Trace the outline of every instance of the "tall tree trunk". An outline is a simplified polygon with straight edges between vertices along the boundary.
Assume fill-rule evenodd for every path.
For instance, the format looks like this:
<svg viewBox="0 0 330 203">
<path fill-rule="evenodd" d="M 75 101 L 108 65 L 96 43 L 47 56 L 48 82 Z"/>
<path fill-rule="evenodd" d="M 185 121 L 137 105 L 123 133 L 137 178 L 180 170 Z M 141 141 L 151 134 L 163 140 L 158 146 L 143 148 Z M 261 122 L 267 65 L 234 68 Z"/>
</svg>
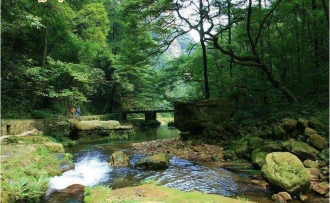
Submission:
<svg viewBox="0 0 330 203">
<path fill-rule="evenodd" d="M 42 69 L 46 68 L 45 67 L 46 59 L 47 55 L 48 43 L 48 38 L 49 28 L 49 24 L 48 20 L 46 21 L 45 30 L 44 44 L 44 48 L 42 62 Z"/>
<path fill-rule="evenodd" d="M 228 23 L 230 26 L 231 23 L 231 0 L 227 0 L 227 7 Z M 229 25 L 228 32 L 228 42 L 230 48 L 231 46 L 231 40 L 232 36 L 231 29 L 231 25 L 230 27 Z M 234 60 L 230 59 L 229 64 L 230 73 L 230 77 L 232 77 L 233 61 Z"/>
<path fill-rule="evenodd" d="M 202 0 L 199 1 L 200 17 L 200 28 L 199 32 L 200 42 L 202 48 L 203 56 L 203 61 L 204 79 L 205 97 L 205 99 L 209 99 L 210 97 L 209 84 L 208 80 L 207 65 L 207 59 L 206 46 L 204 40 L 204 35 L 203 18 L 204 20 L 203 13 L 203 4 Z"/>
</svg>

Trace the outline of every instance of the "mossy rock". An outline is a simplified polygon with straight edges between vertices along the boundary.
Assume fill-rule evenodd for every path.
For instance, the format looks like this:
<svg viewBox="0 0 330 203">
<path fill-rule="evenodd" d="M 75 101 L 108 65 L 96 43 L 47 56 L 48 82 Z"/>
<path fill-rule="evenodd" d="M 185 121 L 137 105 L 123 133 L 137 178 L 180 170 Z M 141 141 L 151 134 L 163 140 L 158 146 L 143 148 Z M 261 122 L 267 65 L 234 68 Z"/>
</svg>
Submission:
<svg viewBox="0 0 330 203">
<path fill-rule="evenodd" d="M 324 123 L 316 118 L 317 117 L 312 117 L 308 122 L 308 126 L 318 131 L 323 132 L 327 132 L 329 131 L 329 127 Z"/>
<path fill-rule="evenodd" d="M 289 118 L 286 118 L 282 119 L 282 126 L 285 131 L 290 132 L 294 132 L 292 131 L 296 130 L 297 120 Z"/>
<path fill-rule="evenodd" d="M 308 191 L 310 184 L 310 177 L 306 169 L 302 163 L 297 156 L 288 152 L 274 152 L 267 155 L 265 159 L 266 162 L 262 169 L 263 176 L 268 180 L 269 184 L 277 190 L 283 190 L 291 194 L 305 193 Z"/>
<path fill-rule="evenodd" d="M 226 160 L 230 160 L 234 161 L 232 160 L 237 160 L 238 158 L 235 151 L 233 150 L 227 150 L 223 152 L 223 158 Z"/>
<path fill-rule="evenodd" d="M 56 153 L 63 153 L 65 152 L 64 149 L 63 145 L 58 143 L 51 142 L 48 142 L 44 143 L 44 147 L 45 145 L 51 152 Z"/>
<path fill-rule="evenodd" d="M 328 147 L 328 141 L 323 137 L 317 134 L 313 134 L 309 136 L 308 143 L 309 143 L 314 147 L 320 150 L 322 150 Z"/>
<path fill-rule="evenodd" d="M 90 121 L 72 122 L 71 124 L 71 128 L 74 130 L 80 131 L 84 131 L 103 130 L 111 130 L 115 129 L 120 128 L 121 124 L 117 121 L 113 121 L 115 120 L 106 121 L 92 120 Z"/>
<path fill-rule="evenodd" d="M 308 127 L 308 120 L 303 118 L 299 118 L 297 122 L 297 126 L 296 127 L 297 131 L 302 132 L 304 132 L 305 128 Z"/>
<path fill-rule="evenodd" d="M 314 160 L 316 160 L 316 157 L 319 152 L 319 151 L 314 148 L 306 143 L 298 141 L 289 140 L 289 141 L 282 143 L 282 145 L 285 150 L 290 152 L 294 154 L 300 158 L 303 161 L 307 159 Z"/>
<path fill-rule="evenodd" d="M 319 159 L 326 162 L 328 165 L 329 163 L 329 149 L 329 148 L 322 151 L 317 155 L 318 159 Z"/>
<path fill-rule="evenodd" d="M 265 158 L 269 152 L 265 152 L 260 150 L 261 149 L 255 149 L 251 154 L 251 158 L 253 166 L 258 169 L 262 168 L 262 167 L 265 163 Z"/>
<path fill-rule="evenodd" d="M 261 147 L 261 151 L 267 152 L 271 153 L 269 152 L 275 152 L 282 151 L 282 145 L 280 143 L 274 142 L 267 142 Z"/>
<path fill-rule="evenodd" d="M 250 150 L 255 150 L 253 149 L 259 148 L 263 146 L 265 142 L 262 138 L 257 137 L 253 137 L 249 139 L 248 142 L 248 146 Z"/>
<path fill-rule="evenodd" d="M 129 166 L 129 160 L 128 156 L 123 152 L 121 151 L 117 151 L 113 153 L 110 158 L 109 164 L 114 167 L 120 167 Z"/>
<path fill-rule="evenodd" d="M 164 169 L 168 168 L 170 164 L 168 159 L 166 155 L 162 153 L 160 153 L 155 155 L 143 158 L 137 161 L 134 166 L 138 168 L 149 169 L 153 169 L 157 170 L 160 169 Z"/>
<path fill-rule="evenodd" d="M 273 129 L 273 139 L 281 139 L 288 133 L 280 126 L 275 126 Z"/>
</svg>

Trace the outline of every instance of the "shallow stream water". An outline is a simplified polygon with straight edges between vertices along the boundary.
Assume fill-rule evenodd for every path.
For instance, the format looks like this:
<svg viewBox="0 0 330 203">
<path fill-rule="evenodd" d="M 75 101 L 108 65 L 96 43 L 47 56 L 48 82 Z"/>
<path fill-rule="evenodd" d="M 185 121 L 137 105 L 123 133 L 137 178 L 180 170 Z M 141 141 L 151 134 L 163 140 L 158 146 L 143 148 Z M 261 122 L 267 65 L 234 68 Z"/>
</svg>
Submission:
<svg viewBox="0 0 330 203">
<path fill-rule="evenodd" d="M 184 191 L 199 191 L 205 193 L 217 194 L 236 198 L 237 196 L 251 201 L 267 203 L 274 202 L 270 200 L 271 192 L 267 189 L 252 184 L 251 180 L 256 178 L 246 171 L 233 172 L 220 167 L 211 166 L 204 163 L 194 162 L 187 160 L 174 157 L 170 159 L 170 165 L 169 169 L 156 171 L 135 169 L 131 167 L 117 168 L 110 167 L 108 163 L 111 155 L 114 151 L 121 150 L 126 152 L 132 166 L 139 159 L 145 156 L 134 152 L 133 153 L 129 145 L 134 142 L 140 142 L 161 139 L 168 139 L 178 137 L 179 130 L 163 127 L 151 130 L 137 131 L 136 136 L 124 141 L 114 141 L 81 145 L 66 150 L 74 155 L 75 169 L 66 172 L 61 176 L 57 176 L 51 179 L 50 183 L 51 187 L 45 201 L 47 203 L 78 203 L 83 202 L 81 196 L 73 196 L 72 194 L 64 195 L 58 192 L 52 192 L 61 190 L 71 185 L 76 184 L 87 186 L 96 186 L 101 185 L 110 187 L 113 189 L 139 185 L 143 181 L 150 179 L 157 182 L 161 185 L 178 189 Z M 292 201 L 296 203 L 301 201 Z"/>
</svg>

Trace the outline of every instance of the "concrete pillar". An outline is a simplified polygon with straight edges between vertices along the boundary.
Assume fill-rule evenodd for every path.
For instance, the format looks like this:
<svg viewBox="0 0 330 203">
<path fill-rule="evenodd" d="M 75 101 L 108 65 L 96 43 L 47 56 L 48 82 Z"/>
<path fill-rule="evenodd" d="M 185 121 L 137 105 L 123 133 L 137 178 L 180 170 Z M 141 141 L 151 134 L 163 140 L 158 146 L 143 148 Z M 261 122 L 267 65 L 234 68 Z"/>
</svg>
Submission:
<svg viewBox="0 0 330 203">
<path fill-rule="evenodd" d="M 156 116 L 157 118 L 156 113 L 157 112 L 150 111 L 149 112 L 145 112 L 145 121 L 154 120 L 156 120 Z"/>
<path fill-rule="evenodd" d="M 127 120 L 127 114 L 126 113 L 122 113 L 122 120 Z"/>
</svg>

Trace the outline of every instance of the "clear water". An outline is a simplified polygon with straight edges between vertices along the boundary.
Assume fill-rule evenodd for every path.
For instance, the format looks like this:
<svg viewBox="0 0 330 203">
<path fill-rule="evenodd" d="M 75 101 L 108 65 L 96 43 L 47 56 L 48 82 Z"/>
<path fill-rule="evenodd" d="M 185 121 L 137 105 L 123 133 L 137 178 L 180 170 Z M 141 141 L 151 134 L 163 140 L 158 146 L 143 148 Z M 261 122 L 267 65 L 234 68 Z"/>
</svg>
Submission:
<svg viewBox="0 0 330 203">
<path fill-rule="evenodd" d="M 173 138 L 178 136 L 178 131 L 174 129 L 169 129 L 163 127 L 156 130 L 137 131 L 136 137 L 123 141 L 97 143 L 81 145 L 73 149 L 68 149 L 68 152 L 74 154 L 75 160 L 75 169 L 64 173 L 62 176 L 52 178 L 50 182 L 51 188 L 45 202 L 50 203 L 60 202 L 73 203 L 78 203 L 83 202 L 81 196 L 76 196 L 62 194 L 57 192 L 53 193 L 53 191 L 57 191 L 74 184 L 80 184 L 86 186 L 91 186 L 102 185 L 110 187 L 113 189 L 138 185 L 143 181 L 147 179 L 152 179 L 156 181 L 161 185 L 178 189 L 184 191 L 198 191 L 206 193 L 217 194 L 225 196 L 238 196 L 247 198 L 252 201 L 270 203 L 270 191 L 258 186 L 251 184 L 251 178 L 250 174 L 242 172 L 232 172 L 223 168 L 206 166 L 204 164 L 174 157 L 170 159 L 170 167 L 165 170 L 154 171 L 150 170 L 139 170 L 131 167 L 115 168 L 110 167 L 108 163 L 110 157 L 113 152 L 119 150 L 124 150 L 129 157 L 131 165 L 144 156 L 144 155 L 133 152 L 130 147 L 130 143 L 154 140 L 159 139 L 166 139 Z"/>
</svg>

